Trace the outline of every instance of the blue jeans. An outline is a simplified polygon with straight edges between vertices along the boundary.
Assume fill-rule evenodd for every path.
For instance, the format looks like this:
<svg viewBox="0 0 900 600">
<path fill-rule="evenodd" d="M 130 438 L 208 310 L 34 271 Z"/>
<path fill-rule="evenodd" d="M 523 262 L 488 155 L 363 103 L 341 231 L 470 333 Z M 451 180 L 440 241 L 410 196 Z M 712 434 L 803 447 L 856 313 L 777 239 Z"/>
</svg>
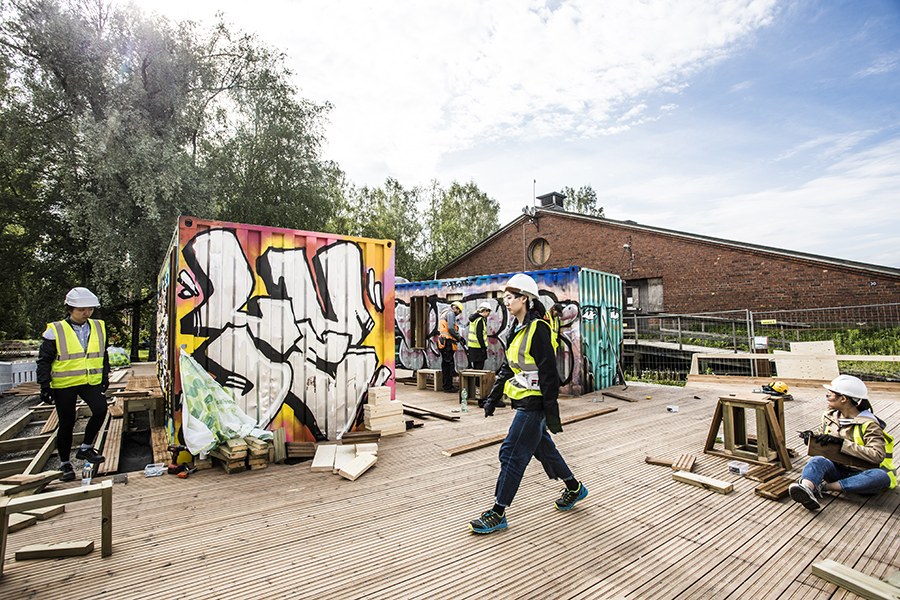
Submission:
<svg viewBox="0 0 900 600">
<path fill-rule="evenodd" d="M 526 468 L 532 456 L 539 460 L 549 478 L 568 480 L 574 476 L 557 449 L 546 428 L 545 416 L 542 410 L 525 410 L 517 409 L 506 437 L 502 443 L 499 452 L 501 467 L 495 490 L 495 503 L 505 507 L 510 506 L 520 484 Z"/>
<path fill-rule="evenodd" d="M 822 456 L 812 456 L 802 470 L 802 478 L 811 481 L 817 486 L 823 482 L 839 482 L 843 491 L 859 494 L 874 494 L 889 487 L 891 482 L 888 473 L 880 468 L 874 468 L 862 471 L 855 470 L 835 463 Z"/>
</svg>

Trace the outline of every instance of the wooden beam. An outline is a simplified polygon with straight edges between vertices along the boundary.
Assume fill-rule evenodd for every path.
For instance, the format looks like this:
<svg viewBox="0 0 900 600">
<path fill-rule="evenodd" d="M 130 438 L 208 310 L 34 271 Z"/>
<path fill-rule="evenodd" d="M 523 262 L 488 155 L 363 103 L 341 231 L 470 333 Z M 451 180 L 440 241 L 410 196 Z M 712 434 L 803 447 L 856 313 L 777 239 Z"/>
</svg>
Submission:
<svg viewBox="0 0 900 600">
<path fill-rule="evenodd" d="M 413 411 L 429 415 L 441 419 L 449 421 L 457 421 L 461 418 L 458 416 L 431 410 L 426 408 L 414 406 L 404 403 L 404 412 L 407 408 Z"/>
<path fill-rule="evenodd" d="M 825 580 L 869 600 L 900 600 L 900 589 L 881 580 L 829 559 L 812 564 L 812 573 Z"/>
<path fill-rule="evenodd" d="M 32 474 L 40 472 L 46 464 L 56 447 L 58 430 L 54 430 L 48 437 L 45 443 L 37 452 L 23 472 L 25 474 Z"/>
<path fill-rule="evenodd" d="M 486 447 L 502 442 L 505 438 L 507 434 L 503 433 L 492 436 L 466 444 L 442 451 L 442 455 L 450 457 L 465 453 Z M 614 407 L 605 407 L 574 416 L 565 418 L 561 420 L 562 426 L 583 420 L 617 411 L 618 409 Z"/>
<path fill-rule="evenodd" d="M 672 475 L 673 480 L 679 481 L 685 483 L 722 494 L 727 494 L 733 491 L 733 485 L 729 482 L 719 480 L 685 471 L 675 471 Z"/>
<path fill-rule="evenodd" d="M 659 466 L 669 467 L 669 468 L 673 467 L 675 461 L 671 459 L 655 458 L 656 457 L 647 456 L 644 461 L 648 464 Z"/>
<path fill-rule="evenodd" d="M 3 566 L 5 562 L 5 556 L 7 541 L 7 531 L 9 519 L 8 503 L 10 499 L 8 497 L 2 496 L 0 499 L 0 578 L 2 578 L 3 572 Z"/>
<path fill-rule="evenodd" d="M 616 392 L 612 392 L 607 390 L 601 391 L 601 396 L 608 396 L 617 399 L 625 401 L 634 403 L 639 401 L 639 400 Z"/>
<path fill-rule="evenodd" d="M 23 415 L 13 423 L 0 432 L 0 440 L 7 440 L 12 438 L 25 428 L 34 418 L 34 411 L 29 411 Z"/>
<path fill-rule="evenodd" d="M 15 557 L 16 561 L 23 560 L 88 555 L 94 548 L 94 542 L 90 540 L 85 541 L 66 542 L 53 544 L 36 544 L 25 546 L 15 552 Z"/>
</svg>

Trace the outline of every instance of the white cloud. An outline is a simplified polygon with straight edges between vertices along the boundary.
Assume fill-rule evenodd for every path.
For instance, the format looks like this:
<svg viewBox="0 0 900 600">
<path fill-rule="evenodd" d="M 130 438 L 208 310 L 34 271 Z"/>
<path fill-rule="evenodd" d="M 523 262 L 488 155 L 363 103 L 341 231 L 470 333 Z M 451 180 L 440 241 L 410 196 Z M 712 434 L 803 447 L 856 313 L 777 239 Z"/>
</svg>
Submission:
<svg viewBox="0 0 900 600">
<path fill-rule="evenodd" d="M 900 62 L 900 52 L 896 52 L 891 54 L 879 56 L 872 65 L 855 73 L 854 78 L 861 78 L 888 73 L 895 70 Z"/>
</svg>

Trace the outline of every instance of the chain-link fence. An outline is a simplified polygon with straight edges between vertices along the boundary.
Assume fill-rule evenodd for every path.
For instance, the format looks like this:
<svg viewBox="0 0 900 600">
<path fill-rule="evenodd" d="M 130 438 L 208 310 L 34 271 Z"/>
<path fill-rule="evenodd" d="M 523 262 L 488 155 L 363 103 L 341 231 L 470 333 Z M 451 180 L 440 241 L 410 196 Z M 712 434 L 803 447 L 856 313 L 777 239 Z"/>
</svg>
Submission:
<svg viewBox="0 0 900 600">
<path fill-rule="evenodd" d="M 900 356 L 900 303 L 888 304 L 777 311 L 760 311 L 740 310 L 692 314 L 624 315 L 625 332 L 624 369 L 630 378 L 677 383 L 685 380 L 694 354 L 749 352 L 768 354 L 778 351 L 791 351 L 791 343 L 833 340 L 836 355 Z M 900 380 L 900 363 L 884 361 L 838 361 L 840 372 L 856 374 L 867 380 Z M 721 360 L 710 366 L 701 366 L 701 371 L 721 375 L 765 376 L 774 375 L 767 360 Z"/>
</svg>

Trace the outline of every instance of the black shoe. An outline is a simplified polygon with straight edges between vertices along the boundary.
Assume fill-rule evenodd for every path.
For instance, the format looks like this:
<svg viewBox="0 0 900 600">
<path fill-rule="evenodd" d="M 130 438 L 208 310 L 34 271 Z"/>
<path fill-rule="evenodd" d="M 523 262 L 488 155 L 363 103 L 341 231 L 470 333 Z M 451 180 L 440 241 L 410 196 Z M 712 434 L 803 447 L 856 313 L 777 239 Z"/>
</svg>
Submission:
<svg viewBox="0 0 900 600">
<path fill-rule="evenodd" d="M 99 454 L 99 452 L 94 448 L 92 447 L 85 450 L 79 449 L 75 456 L 76 459 L 83 460 L 90 462 L 93 464 L 97 464 L 101 463 L 105 461 L 105 457 Z"/>
<path fill-rule="evenodd" d="M 76 477 L 73 466 L 69 463 L 64 463 L 66 464 L 61 464 L 60 469 L 63 473 L 59 476 L 59 480 L 65 482 L 69 482 L 75 480 Z"/>
</svg>

